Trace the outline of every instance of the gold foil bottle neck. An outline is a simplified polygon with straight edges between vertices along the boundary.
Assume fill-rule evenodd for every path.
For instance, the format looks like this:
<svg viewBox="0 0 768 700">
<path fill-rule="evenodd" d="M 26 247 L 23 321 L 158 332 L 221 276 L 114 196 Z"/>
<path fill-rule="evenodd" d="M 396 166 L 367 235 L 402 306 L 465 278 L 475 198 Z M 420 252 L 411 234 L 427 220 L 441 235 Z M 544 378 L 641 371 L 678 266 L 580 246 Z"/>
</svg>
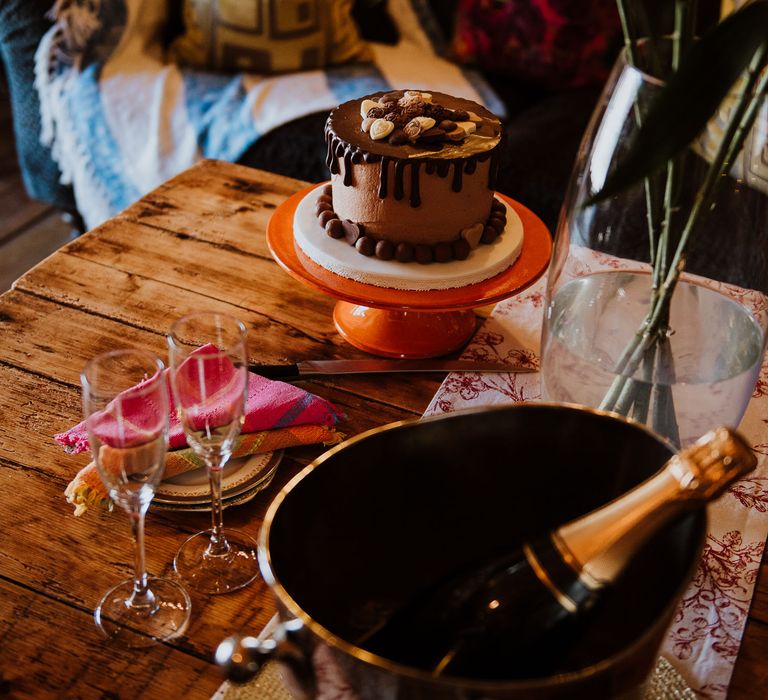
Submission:
<svg viewBox="0 0 768 700">
<path fill-rule="evenodd" d="M 728 427 L 719 427 L 702 436 L 694 445 L 683 450 L 668 463 L 667 468 L 679 482 L 682 497 L 708 500 L 717 497 L 734 481 L 752 471 L 758 462 L 751 448 L 740 434 Z"/>
</svg>

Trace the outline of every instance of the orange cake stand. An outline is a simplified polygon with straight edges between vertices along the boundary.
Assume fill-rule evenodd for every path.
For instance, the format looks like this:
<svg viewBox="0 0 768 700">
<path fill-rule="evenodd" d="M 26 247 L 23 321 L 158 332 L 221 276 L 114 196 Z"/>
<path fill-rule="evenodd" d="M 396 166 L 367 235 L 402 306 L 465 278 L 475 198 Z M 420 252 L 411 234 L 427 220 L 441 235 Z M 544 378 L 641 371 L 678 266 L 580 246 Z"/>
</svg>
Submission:
<svg viewBox="0 0 768 700">
<path fill-rule="evenodd" d="M 527 208 L 503 195 L 497 194 L 515 209 L 523 224 L 524 236 L 522 251 L 515 263 L 504 271 L 484 281 L 456 288 L 424 291 L 402 290 L 372 285 L 343 277 L 326 269 L 306 256 L 294 243 L 293 220 L 298 203 L 318 185 L 313 185 L 291 196 L 275 210 L 267 225 L 267 243 L 274 258 L 289 274 L 306 284 L 337 299 L 333 316 L 336 327 L 346 341 L 358 348 L 376 355 L 400 358 L 424 358 L 441 356 L 459 349 L 470 339 L 476 329 L 476 317 L 471 309 L 494 303 L 519 293 L 535 282 L 547 268 L 552 250 L 551 236 L 543 222 Z"/>
</svg>

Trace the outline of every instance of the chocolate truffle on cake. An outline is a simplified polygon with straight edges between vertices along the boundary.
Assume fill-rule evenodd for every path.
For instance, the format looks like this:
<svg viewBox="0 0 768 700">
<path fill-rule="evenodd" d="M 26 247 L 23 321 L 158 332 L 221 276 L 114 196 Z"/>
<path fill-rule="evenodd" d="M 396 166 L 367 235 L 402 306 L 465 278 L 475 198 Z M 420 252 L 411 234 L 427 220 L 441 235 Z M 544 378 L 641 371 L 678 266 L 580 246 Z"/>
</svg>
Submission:
<svg viewBox="0 0 768 700">
<path fill-rule="evenodd" d="M 327 164 L 331 173 L 331 188 L 324 190 L 317 205 L 327 233 L 343 242 L 335 219 L 353 223 L 370 242 L 364 246 L 363 254 L 405 262 L 413 260 L 423 263 L 466 259 L 472 249 L 485 242 L 492 242 L 504 229 L 505 207 L 493 200 L 501 140 L 501 122 L 492 113 L 473 101 L 439 93 L 406 90 L 380 93 L 344 103 L 332 111 L 326 123 Z M 490 227 L 497 235 L 483 234 Z"/>
</svg>

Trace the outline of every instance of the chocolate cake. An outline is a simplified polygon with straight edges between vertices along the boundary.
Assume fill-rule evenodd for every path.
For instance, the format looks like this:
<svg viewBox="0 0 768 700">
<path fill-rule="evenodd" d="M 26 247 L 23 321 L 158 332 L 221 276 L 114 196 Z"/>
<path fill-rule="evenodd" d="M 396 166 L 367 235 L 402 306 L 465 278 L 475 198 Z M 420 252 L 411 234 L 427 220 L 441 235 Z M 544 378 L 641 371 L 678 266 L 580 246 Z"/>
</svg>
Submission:
<svg viewBox="0 0 768 700">
<path fill-rule="evenodd" d="M 473 247 L 494 241 L 506 228 L 506 207 L 494 198 L 502 131 L 499 119 L 476 102 L 440 93 L 408 90 L 379 93 L 344 103 L 332 111 L 326 124 L 327 164 L 331 173 L 331 185 L 321 190 L 316 203 L 316 214 L 327 235 L 354 246 L 361 254 L 387 260 L 427 263 L 467 259 Z"/>
</svg>

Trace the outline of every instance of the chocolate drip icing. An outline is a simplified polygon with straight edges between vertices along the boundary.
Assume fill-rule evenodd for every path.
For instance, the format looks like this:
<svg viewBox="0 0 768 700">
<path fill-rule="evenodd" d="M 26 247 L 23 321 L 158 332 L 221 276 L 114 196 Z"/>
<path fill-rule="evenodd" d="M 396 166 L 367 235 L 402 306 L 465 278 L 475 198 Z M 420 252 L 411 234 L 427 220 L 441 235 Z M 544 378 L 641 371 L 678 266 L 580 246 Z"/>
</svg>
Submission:
<svg viewBox="0 0 768 700">
<path fill-rule="evenodd" d="M 414 208 L 420 206 L 421 202 L 420 193 L 420 180 L 419 176 L 420 164 L 414 161 L 415 162 L 411 162 L 411 183 L 409 205 Z"/>
<path fill-rule="evenodd" d="M 420 182 L 420 170 L 423 162 L 425 174 L 445 178 L 450 174 L 452 165 L 451 190 L 458 193 L 463 189 L 463 174 L 471 175 L 476 172 L 478 163 L 483 163 L 490 159 L 488 182 L 489 189 L 496 190 L 500 163 L 500 148 L 495 148 L 490 151 L 480 153 L 464 159 L 458 158 L 452 160 L 427 158 L 422 160 L 406 160 L 373 153 L 348 143 L 338 136 L 326 124 L 325 135 L 327 144 L 326 165 L 333 176 L 341 172 L 340 160 L 344 161 L 343 185 L 351 186 L 353 182 L 353 165 L 363 163 L 380 163 L 378 197 L 383 199 L 391 194 L 397 200 L 401 200 L 405 195 L 404 177 L 406 166 L 411 165 L 409 196 L 409 205 L 414 208 L 421 205 Z M 390 163 L 392 163 L 394 181 L 390 193 L 389 176 Z"/>
<path fill-rule="evenodd" d="M 490 190 L 495 191 L 497 187 L 498 178 L 501 162 L 501 154 L 505 141 L 505 134 L 502 132 L 501 138 L 498 146 L 486 154 L 486 157 L 490 157 L 491 161 L 489 167 L 489 175 L 488 186 Z"/>
<path fill-rule="evenodd" d="M 350 186 L 352 183 L 352 154 L 349 148 L 345 149 L 343 155 L 344 161 L 344 169 L 343 184 L 346 186 Z"/>
<path fill-rule="evenodd" d="M 455 192 L 460 192 L 463 184 L 463 174 L 464 162 L 460 159 L 456 159 L 452 161 L 453 167 L 452 190 Z"/>
<path fill-rule="evenodd" d="M 338 164 L 337 160 L 334 155 L 334 143 L 332 138 L 328 138 L 327 143 L 327 147 L 326 164 L 331 174 L 338 174 L 339 170 Z"/>
<path fill-rule="evenodd" d="M 335 175 L 340 173 L 340 167 L 339 160 L 343 158 L 344 164 L 344 171 L 343 182 L 346 187 L 352 185 L 352 164 L 358 164 L 364 162 L 376 162 L 378 157 L 368 158 L 371 154 L 366 153 L 346 143 L 327 129 L 325 133 L 327 144 L 326 164 L 331 174 Z"/>
<path fill-rule="evenodd" d="M 390 159 L 387 157 L 382 157 L 380 167 L 380 171 L 378 195 L 381 199 L 386 198 L 388 193 L 388 172 Z"/>
<path fill-rule="evenodd" d="M 403 173 L 407 162 L 402 160 L 397 160 L 394 164 L 394 186 L 393 195 L 396 200 L 402 200 L 404 195 L 404 181 Z"/>
<path fill-rule="evenodd" d="M 394 160 L 383 155 L 380 159 L 380 166 L 378 196 L 383 199 L 389 196 L 389 164 L 393 164 L 393 174 L 394 180 L 392 194 L 397 201 L 402 200 L 405 194 L 404 175 L 406 167 L 411 166 L 410 190 L 409 203 L 411 207 L 417 207 L 421 205 L 420 186 L 420 175 L 421 161 Z M 463 187 L 463 173 L 472 174 L 476 171 L 478 162 L 483 162 L 489 158 L 493 158 L 489 172 L 489 189 L 494 189 L 498 174 L 498 159 L 495 153 L 491 155 L 485 155 L 449 161 L 427 159 L 423 162 L 424 172 L 429 175 L 436 174 L 441 177 L 446 177 L 453 165 L 452 188 L 453 192 L 460 192 Z M 352 156 L 352 163 L 359 162 L 355 152 Z M 345 172 L 344 184 L 348 184 Z M 345 168 L 349 170 L 345 158 Z M 363 159 L 368 154 L 363 154 Z"/>
</svg>

